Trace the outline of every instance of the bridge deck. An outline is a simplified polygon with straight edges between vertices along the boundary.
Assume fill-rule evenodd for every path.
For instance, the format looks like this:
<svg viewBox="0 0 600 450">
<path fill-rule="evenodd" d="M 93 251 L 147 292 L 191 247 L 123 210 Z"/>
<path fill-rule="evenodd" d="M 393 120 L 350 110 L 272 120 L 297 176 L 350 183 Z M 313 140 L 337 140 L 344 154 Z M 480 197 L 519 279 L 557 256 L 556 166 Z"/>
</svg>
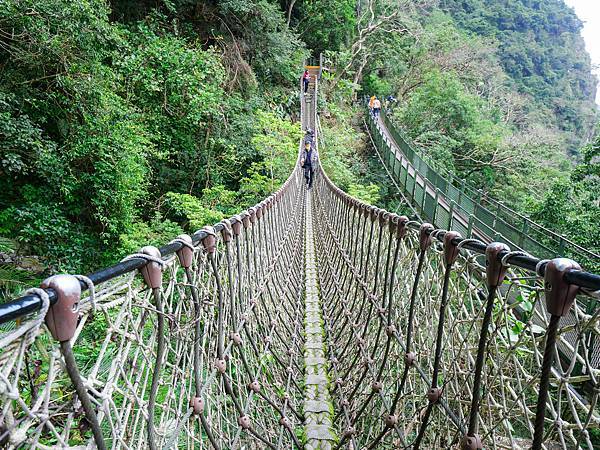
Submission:
<svg viewBox="0 0 600 450">
<path fill-rule="evenodd" d="M 305 287 L 305 346 L 304 351 L 305 373 L 305 398 L 304 403 L 306 443 L 305 449 L 310 450 L 322 449 L 327 450 L 332 448 L 332 443 L 335 438 L 332 429 L 332 421 L 333 405 L 330 398 L 329 389 L 329 378 L 326 368 L 326 357 L 325 344 L 323 340 L 324 332 L 314 244 L 311 194 L 309 190 L 306 200 L 305 222 L 306 226 L 305 241 L 305 266 L 306 270 Z"/>
</svg>

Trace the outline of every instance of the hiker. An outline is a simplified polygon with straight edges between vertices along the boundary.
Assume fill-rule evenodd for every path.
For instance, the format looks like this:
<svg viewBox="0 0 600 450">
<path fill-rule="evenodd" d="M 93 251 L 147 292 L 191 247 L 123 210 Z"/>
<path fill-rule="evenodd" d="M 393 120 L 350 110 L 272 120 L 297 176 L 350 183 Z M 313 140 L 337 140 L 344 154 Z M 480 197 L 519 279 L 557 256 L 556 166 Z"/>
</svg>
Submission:
<svg viewBox="0 0 600 450">
<path fill-rule="evenodd" d="M 394 103 L 396 102 L 396 98 L 392 95 L 388 95 L 387 99 L 386 97 L 387 104 L 386 108 L 391 108 L 393 104 Z"/>
<path fill-rule="evenodd" d="M 375 99 L 373 102 L 373 106 L 372 110 L 373 112 L 373 116 L 377 119 L 381 110 L 381 103 L 379 99 L 375 98 Z"/>
<path fill-rule="evenodd" d="M 310 80 L 310 74 L 308 70 L 305 70 L 303 75 L 302 78 L 304 93 L 306 93 L 308 89 Z"/>
<path fill-rule="evenodd" d="M 305 144 L 308 142 L 311 146 L 312 148 L 314 141 L 314 131 L 309 127 L 307 127 L 306 132 L 304 139 Z"/>
<path fill-rule="evenodd" d="M 372 115 L 373 111 L 373 105 L 376 98 L 374 95 L 372 97 L 371 95 L 368 106 L 371 113 Z"/>
<path fill-rule="evenodd" d="M 315 153 L 312 146 L 311 142 L 305 142 L 305 146 L 303 154 L 301 158 L 301 165 L 304 169 L 304 175 L 307 185 L 308 189 L 311 189 L 313 181 L 313 177 L 314 173 L 313 164 L 315 157 Z"/>
</svg>

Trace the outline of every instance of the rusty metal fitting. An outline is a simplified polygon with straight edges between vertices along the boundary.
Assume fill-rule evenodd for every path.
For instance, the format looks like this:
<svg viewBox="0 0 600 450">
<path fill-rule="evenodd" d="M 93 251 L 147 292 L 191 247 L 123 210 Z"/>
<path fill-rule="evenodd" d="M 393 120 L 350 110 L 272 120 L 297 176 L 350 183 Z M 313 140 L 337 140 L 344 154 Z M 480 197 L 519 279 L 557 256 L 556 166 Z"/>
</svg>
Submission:
<svg viewBox="0 0 600 450">
<path fill-rule="evenodd" d="M 441 399 L 442 395 L 442 389 L 438 387 L 434 388 L 431 388 L 427 393 L 427 397 L 430 403 L 436 403 Z"/>
<path fill-rule="evenodd" d="M 253 381 L 248 384 L 249 391 L 250 390 L 255 393 L 258 393 L 260 390 L 260 385 L 258 381 L 256 380 Z"/>
<path fill-rule="evenodd" d="M 232 238 L 232 235 L 231 222 L 229 219 L 225 219 L 220 222 L 224 225 L 221 231 L 221 235 L 223 240 L 223 242 L 230 242 Z"/>
<path fill-rule="evenodd" d="M 343 435 L 344 438 L 349 438 L 356 434 L 356 431 L 354 427 L 348 427 L 344 430 Z"/>
<path fill-rule="evenodd" d="M 206 226 L 201 229 L 206 233 L 206 236 L 202 239 L 202 243 L 205 250 L 207 254 L 212 254 L 216 252 L 216 241 L 217 241 L 215 232 L 213 227 L 209 226 Z"/>
<path fill-rule="evenodd" d="M 222 374 L 225 373 L 226 369 L 226 361 L 223 359 L 218 359 L 220 360 L 216 360 L 214 365 L 218 372 Z"/>
<path fill-rule="evenodd" d="M 396 235 L 397 239 L 399 240 L 403 239 L 406 235 L 408 230 L 407 225 L 409 221 L 408 217 L 404 216 L 397 216 L 390 222 L 390 228 L 392 232 L 395 227 Z"/>
<path fill-rule="evenodd" d="M 203 399 L 199 397 L 192 397 L 190 401 L 190 408 L 191 406 L 195 415 L 200 415 L 203 413 L 205 404 Z"/>
<path fill-rule="evenodd" d="M 457 245 L 453 243 L 453 239 L 461 237 L 459 233 L 454 231 L 447 231 L 444 236 L 443 240 L 444 248 L 444 259 L 446 267 L 451 266 L 456 260 L 458 256 L 460 250 Z"/>
<path fill-rule="evenodd" d="M 41 284 L 41 289 L 46 289 L 51 288 L 56 292 L 58 300 L 54 305 L 50 306 L 45 318 L 45 322 L 53 337 L 57 340 L 62 342 L 70 340 L 74 335 L 77 327 L 78 317 L 78 307 L 81 297 L 81 287 L 78 279 L 72 275 L 60 274 L 45 279 Z"/>
<path fill-rule="evenodd" d="M 250 214 L 247 212 L 249 211 L 245 211 L 241 213 L 242 219 L 242 224 L 245 229 L 249 228 L 250 224 Z"/>
<path fill-rule="evenodd" d="M 487 245 L 485 253 L 486 257 L 486 272 L 488 288 L 499 286 L 504 280 L 508 267 L 503 264 L 499 255 L 501 252 L 510 251 L 510 249 L 506 244 L 498 242 L 493 242 Z"/>
<path fill-rule="evenodd" d="M 426 251 L 431 245 L 433 241 L 432 236 L 431 238 L 431 233 L 434 229 L 433 225 L 428 223 L 424 223 L 420 225 L 419 241 L 420 251 Z"/>
<path fill-rule="evenodd" d="M 357 345 L 361 346 L 360 347 L 364 346 L 365 342 L 365 339 L 361 337 L 357 337 L 356 340 Z"/>
<path fill-rule="evenodd" d="M 395 335 L 396 331 L 396 327 L 394 325 L 390 325 L 386 327 L 386 334 L 388 337 L 392 337 Z"/>
<path fill-rule="evenodd" d="M 264 340 L 265 343 L 267 344 L 271 344 L 272 342 L 272 337 L 270 336 L 266 336 Z"/>
<path fill-rule="evenodd" d="M 182 234 L 177 236 L 176 240 L 182 243 L 182 247 L 176 252 L 180 265 L 184 268 L 190 268 L 193 260 L 194 251 L 192 238 L 187 234 Z"/>
<path fill-rule="evenodd" d="M 288 348 L 286 351 L 287 356 L 292 356 L 294 353 L 292 348 Z"/>
<path fill-rule="evenodd" d="M 280 418 L 279 424 L 281 425 L 285 428 L 289 430 L 291 429 L 291 423 L 289 419 L 286 417 L 284 416 Z"/>
<path fill-rule="evenodd" d="M 275 328 L 278 324 L 278 321 L 274 319 L 273 319 L 270 321 L 271 327 Z"/>
<path fill-rule="evenodd" d="M 398 417 L 395 415 L 389 415 L 389 414 L 385 416 L 384 421 L 387 428 L 393 428 L 397 425 L 398 421 Z"/>
<path fill-rule="evenodd" d="M 405 354 L 404 359 L 405 365 L 409 367 L 414 365 L 416 361 L 416 354 L 413 352 L 409 352 Z"/>
<path fill-rule="evenodd" d="M 240 416 L 238 419 L 238 423 L 241 427 L 242 429 L 246 430 L 250 428 L 251 424 L 249 416 L 245 415 L 244 416 Z"/>
<path fill-rule="evenodd" d="M 371 384 L 371 387 L 374 392 L 379 392 L 382 390 L 383 386 L 382 382 L 378 381 L 376 381 Z"/>
<path fill-rule="evenodd" d="M 237 216 L 234 216 L 235 222 L 232 223 L 232 230 L 234 235 L 239 236 L 241 232 L 242 226 L 242 219 L 239 215 L 235 215 Z"/>
<path fill-rule="evenodd" d="M 157 262 L 152 261 L 148 260 L 147 264 L 140 269 L 140 273 L 141 273 L 147 286 L 152 289 L 159 288 L 162 284 L 162 265 Z M 161 255 L 160 251 L 156 247 L 152 246 L 146 246 L 141 249 L 139 253 L 148 255 L 153 258 L 160 259 Z"/>
<path fill-rule="evenodd" d="M 288 392 L 284 392 L 282 396 L 284 400 L 289 400 L 291 398 L 289 393 Z"/>
<path fill-rule="evenodd" d="M 256 209 L 255 207 L 251 207 L 248 209 L 249 219 L 251 224 L 255 224 L 257 219 L 256 214 Z"/>
<path fill-rule="evenodd" d="M 339 377 L 335 380 L 335 384 L 338 386 L 342 386 L 343 385 L 343 381 L 341 377 Z"/>
<path fill-rule="evenodd" d="M 241 346 L 243 343 L 243 341 L 240 334 L 235 332 L 231 334 L 231 338 L 235 345 L 237 346 Z"/>
<path fill-rule="evenodd" d="M 341 405 L 345 407 L 348 407 L 349 405 L 349 401 L 347 399 L 343 399 L 341 402 Z"/>
<path fill-rule="evenodd" d="M 378 310 L 379 315 L 384 315 L 386 313 L 387 309 L 384 307 L 379 307 Z"/>
<path fill-rule="evenodd" d="M 557 316 L 562 316 L 566 315 L 573 303 L 580 289 L 577 285 L 568 284 L 564 279 L 564 275 L 568 272 L 581 270 L 580 265 L 575 261 L 565 258 L 557 258 L 548 262 L 545 269 L 544 285 L 546 305 L 547 311 L 551 314 Z"/>
<path fill-rule="evenodd" d="M 483 450 L 483 445 L 480 436 L 476 435 L 471 436 L 465 435 L 461 441 L 461 450 Z"/>
</svg>

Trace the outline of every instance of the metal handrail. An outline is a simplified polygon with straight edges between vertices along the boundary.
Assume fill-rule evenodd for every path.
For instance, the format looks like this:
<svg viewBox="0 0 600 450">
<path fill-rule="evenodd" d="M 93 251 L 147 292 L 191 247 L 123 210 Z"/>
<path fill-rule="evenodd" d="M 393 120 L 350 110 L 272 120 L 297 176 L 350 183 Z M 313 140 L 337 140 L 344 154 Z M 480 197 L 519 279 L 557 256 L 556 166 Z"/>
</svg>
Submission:
<svg viewBox="0 0 600 450">
<path fill-rule="evenodd" d="M 499 235 L 514 247 L 526 250 L 531 250 L 538 255 L 541 251 L 545 257 L 552 257 L 560 255 L 568 251 L 581 258 L 600 261 L 599 255 L 552 231 L 536 223 L 524 215 L 489 197 L 447 171 L 443 173 L 425 160 L 419 151 L 413 145 L 403 131 L 396 127 L 382 110 L 381 115 L 383 123 L 396 145 L 420 176 L 425 179 L 451 203 L 472 220 L 477 221 L 491 234 L 490 238 L 494 238 Z M 533 233 L 538 234 L 534 239 Z"/>
</svg>

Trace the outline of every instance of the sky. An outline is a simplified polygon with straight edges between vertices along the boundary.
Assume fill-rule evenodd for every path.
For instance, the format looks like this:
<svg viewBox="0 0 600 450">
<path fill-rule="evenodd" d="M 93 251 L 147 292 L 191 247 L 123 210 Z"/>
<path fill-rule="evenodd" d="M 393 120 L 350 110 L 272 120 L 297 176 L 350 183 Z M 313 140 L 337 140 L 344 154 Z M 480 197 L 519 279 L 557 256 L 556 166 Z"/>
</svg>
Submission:
<svg viewBox="0 0 600 450">
<path fill-rule="evenodd" d="M 590 54 L 595 75 L 600 78 L 600 0 L 565 0 L 566 4 L 574 8 L 577 15 L 584 23 L 582 34 L 585 41 L 587 51 Z M 600 85 L 596 98 L 596 103 L 600 105 Z"/>
</svg>

